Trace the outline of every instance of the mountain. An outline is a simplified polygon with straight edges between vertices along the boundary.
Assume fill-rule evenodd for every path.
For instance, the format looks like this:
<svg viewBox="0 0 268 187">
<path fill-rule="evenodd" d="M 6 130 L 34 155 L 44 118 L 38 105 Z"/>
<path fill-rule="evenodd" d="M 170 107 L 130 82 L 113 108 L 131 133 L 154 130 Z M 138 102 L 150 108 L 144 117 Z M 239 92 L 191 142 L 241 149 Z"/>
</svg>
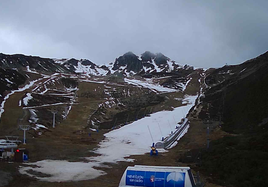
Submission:
<svg viewBox="0 0 268 187">
<path fill-rule="evenodd" d="M 160 53 L 152 53 L 147 51 L 139 56 L 131 52 L 125 53 L 108 66 L 100 66 L 87 59 L 53 59 L 21 55 L 10 55 L 0 54 L 0 98 L 1 105 L 0 122 L 1 128 L 0 135 L 21 135 L 22 131 L 18 131 L 18 124 L 28 124 L 32 127 L 28 132 L 32 158 L 39 160 L 46 158 L 66 160 L 76 158 L 77 154 L 81 157 L 86 157 L 84 148 L 97 146 L 104 136 L 91 133 L 97 129 L 114 129 L 163 110 L 167 111 L 185 105 L 183 99 L 189 95 L 195 95 L 199 96 L 194 107 L 188 116 L 195 113 L 193 123 L 198 122 L 196 136 L 209 131 L 213 140 L 208 149 L 202 139 L 210 138 L 205 134 L 200 140 L 202 146 L 195 146 L 193 142 L 189 155 L 184 156 L 194 160 L 191 167 L 205 175 L 214 183 L 224 186 L 267 186 L 268 156 L 268 57 L 268 52 L 238 65 L 226 66 L 217 69 L 213 68 L 207 70 L 197 69 L 187 65 L 182 66 Z M 189 136 L 184 140 L 191 143 L 195 136 Z M 173 154 L 179 153 L 178 161 L 182 154 L 180 150 L 175 150 Z M 47 151 L 40 151 L 40 145 Z M 56 119 L 53 125 L 52 117 Z M 57 154 L 60 148 L 62 154 Z M 53 130 L 54 125 L 58 128 Z M 189 132 L 193 130 L 189 127 Z M 221 134 L 216 137 L 217 133 Z"/>
<path fill-rule="evenodd" d="M 199 155 L 202 159 L 201 168 L 206 168 L 204 172 L 208 174 L 213 173 L 214 180 L 219 184 L 226 186 L 267 186 L 268 162 L 268 99 L 268 51 L 258 57 L 247 61 L 241 64 L 232 66 L 227 66 L 217 69 L 210 69 L 207 73 L 205 80 L 207 87 L 204 91 L 204 96 L 202 99 L 202 110 L 198 116 L 205 121 L 211 121 L 217 124 L 225 132 L 230 134 L 212 142 L 209 150 L 203 151 Z M 211 131 L 217 130 L 211 126 Z"/>
<path fill-rule="evenodd" d="M 73 58 L 69 59 L 54 59 L 55 63 L 60 64 L 72 72 L 83 74 L 90 76 L 90 75 L 103 76 L 109 74 L 110 74 L 110 69 L 104 65 L 100 66 L 99 66 L 95 64 L 89 60 L 85 59 L 78 60 Z"/>
<path fill-rule="evenodd" d="M 160 94 L 177 91 L 181 93 L 187 93 L 196 94 L 198 89 L 187 90 L 187 86 L 192 85 L 199 84 L 198 79 L 201 73 L 188 66 L 183 67 L 173 62 L 167 57 L 160 53 L 154 54 L 147 51 L 139 57 L 134 54 L 129 52 L 118 58 L 108 67 L 104 65 L 100 66 L 87 59 L 52 59 L 33 56 L 27 56 L 19 54 L 11 55 L 0 54 L 0 81 L 1 87 L 0 92 L 1 110 L 1 114 L 4 112 L 5 104 L 11 95 L 17 92 L 22 92 L 19 106 L 24 107 L 28 112 L 24 115 L 33 123 L 40 123 L 47 127 L 51 126 L 50 117 L 51 109 L 47 109 L 46 106 L 59 105 L 68 105 L 66 106 L 58 106 L 57 109 L 62 115 L 57 116 L 57 122 L 63 121 L 68 112 L 66 111 L 75 101 L 75 94 L 78 90 L 79 82 L 95 82 L 99 84 L 107 83 L 118 85 L 118 88 L 114 86 L 111 89 L 102 88 L 104 93 L 100 92 L 98 97 L 107 100 L 103 106 L 98 109 L 99 113 L 95 112 L 87 122 L 89 126 L 94 125 L 100 128 L 111 128 L 111 117 L 114 121 L 114 115 L 125 114 L 130 111 L 137 112 L 140 108 L 163 103 L 166 99 Z M 119 109 L 119 114 L 113 113 L 108 118 L 110 111 L 106 109 L 108 105 L 111 108 L 115 107 Z M 95 92 L 89 91 L 81 94 L 81 97 L 96 97 Z M 117 118 L 117 124 L 122 120 L 126 120 Z M 120 92 L 128 92 L 127 96 Z M 127 89 L 124 87 L 131 87 Z"/>
<path fill-rule="evenodd" d="M 108 66 L 102 65 L 100 66 L 87 59 L 82 59 L 78 60 L 73 58 L 69 59 L 52 59 L 33 56 L 27 56 L 19 54 L 11 55 L 0 54 L 0 64 L 5 72 L 13 70 L 14 74 L 9 74 L 9 79 L 7 79 L 6 75 L 2 74 L 1 79 L 3 85 L 0 94 L 2 94 L 6 90 L 11 90 L 18 87 L 21 84 L 25 83 L 26 80 L 31 80 L 33 77 L 33 73 L 37 75 L 45 74 L 62 73 L 76 74 L 89 77 L 92 76 L 111 76 L 109 75 L 129 77 L 137 75 L 145 78 L 160 77 L 166 77 L 163 79 L 156 82 L 165 87 L 183 90 L 184 86 L 189 79 L 187 76 L 194 72 L 194 68 L 187 65 L 182 66 L 172 61 L 167 57 L 160 53 L 154 54 L 146 50 L 140 57 L 130 52 L 126 53 L 120 57 L 116 58 L 115 62 Z M 8 84 L 7 80 L 14 80 L 11 85 Z M 16 76 L 24 77 L 17 81 Z"/>
<path fill-rule="evenodd" d="M 156 76 L 165 76 L 169 74 L 183 74 L 183 76 L 188 73 L 193 71 L 193 67 L 186 65 L 182 66 L 171 60 L 160 52 L 155 54 L 147 51 L 142 54 L 138 56 L 131 52 L 126 53 L 123 55 L 115 59 L 115 62 L 110 64 L 110 66 L 102 65 L 97 65 L 91 61 L 86 59 L 82 59 L 78 60 L 73 58 L 69 59 L 56 59 L 44 58 L 33 56 L 27 56 L 19 54 L 11 55 L 7 55 L 0 53 L 0 64 L 2 68 L 7 69 L 14 69 L 26 71 L 37 71 L 40 73 L 74 73 L 83 74 L 89 76 L 101 76 L 113 74 L 121 74 L 124 76 L 139 75 L 147 77 Z"/>
<path fill-rule="evenodd" d="M 4 92 L 12 90 L 14 90 L 18 89 L 19 85 L 24 84 L 26 80 L 26 77 L 22 75 L 22 74 L 17 71 L 13 69 L 3 69 L 4 68 L 0 67 L 0 102 L 5 94 Z"/>
<path fill-rule="evenodd" d="M 9 55 L 4 54 L 0 53 L 0 66 L 5 69 L 15 69 L 19 71 L 21 70 L 25 70 L 29 69 L 33 71 L 37 71 L 41 73 L 46 73 L 63 72 L 69 72 L 71 71 L 65 68 L 65 67 L 55 63 L 53 59 L 37 57 L 35 56 L 26 56 L 21 54 Z"/>
<path fill-rule="evenodd" d="M 157 53 L 155 54 L 148 51 L 147 51 L 139 56 L 138 56 L 131 52 L 126 53 L 123 55 L 117 58 L 113 64 L 112 71 L 118 73 L 120 73 L 127 76 L 132 75 L 138 74 L 141 75 L 154 75 L 159 74 L 157 75 L 177 73 L 181 70 L 193 69 L 193 67 L 187 66 L 184 67 L 172 61 L 161 53 Z"/>
<path fill-rule="evenodd" d="M 240 133 L 246 131 L 252 131 L 257 128 L 260 123 L 268 117 L 268 110 L 267 106 L 268 100 L 266 96 L 268 93 L 268 51 L 258 57 L 238 65 L 230 66 L 225 66 L 221 68 L 213 70 L 208 74 L 205 80 L 208 87 L 205 93 L 204 102 L 210 103 L 208 107 L 203 109 L 209 111 L 210 117 L 214 119 L 220 119 L 224 122 L 223 129 L 229 132 Z"/>
</svg>

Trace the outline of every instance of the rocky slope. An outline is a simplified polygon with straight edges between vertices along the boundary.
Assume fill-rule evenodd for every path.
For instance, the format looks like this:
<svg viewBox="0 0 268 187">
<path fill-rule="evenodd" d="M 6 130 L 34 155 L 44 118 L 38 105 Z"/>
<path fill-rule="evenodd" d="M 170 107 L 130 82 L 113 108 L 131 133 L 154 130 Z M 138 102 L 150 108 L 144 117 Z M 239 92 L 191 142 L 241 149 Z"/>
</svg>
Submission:
<svg viewBox="0 0 268 187">
<path fill-rule="evenodd" d="M 225 186 L 268 186 L 266 178 L 268 169 L 268 120 L 268 101 L 267 97 L 268 91 L 268 51 L 258 57 L 245 62 L 239 65 L 231 66 L 225 66 L 221 68 L 209 71 L 209 73 L 206 77 L 205 81 L 207 85 L 202 102 L 203 108 L 200 113 L 199 117 L 205 121 L 209 120 L 216 124 L 229 135 L 211 143 L 209 150 L 201 150 L 201 168 L 206 168 L 205 172 L 208 174 L 213 174 L 213 179 L 218 183 Z M 211 131 L 215 130 L 216 127 L 211 125 Z"/>
<path fill-rule="evenodd" d="M 145 75 L 150 76 L 158 74 L 160 75 L 165 74 L 178 74 L 180 71 L 185 70 L 193 70 L 193 67 L 188 66 L 184 66 L 184 67 L 178 64 L 174 61 L 172 61 L 167 57 L 160 53 L 155 54 L 148 51 L 144 53 L 140 55 L 142 56 L 138 56 L 131 52 L 126 53 L 115 60 L 114 64 L 113 65 L 112 70 L 118 73 L 120 73 L 124 75 L 136 75 L 134 74 Z"/>
<path fill-rule="evenodd" d="M 63 66 L 56 64 L 53 59 L 37 57 L 35 56 L 26 56 L 21 54 L 9 55 L 4 54 L 0 53 L 0 66 L 5 69 L 15 69 L 19 71 L 22 70 L 28 70 L 37 71 L 41 73 L 62 72 L 71 72 Z"/>
</svg>

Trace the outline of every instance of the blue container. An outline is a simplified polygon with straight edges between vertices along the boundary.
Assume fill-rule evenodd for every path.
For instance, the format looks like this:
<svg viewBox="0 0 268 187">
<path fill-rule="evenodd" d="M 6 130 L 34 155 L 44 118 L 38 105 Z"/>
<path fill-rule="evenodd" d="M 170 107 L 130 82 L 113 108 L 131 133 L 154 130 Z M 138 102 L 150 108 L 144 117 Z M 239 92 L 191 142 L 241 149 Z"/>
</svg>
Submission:
<svg viewBox="0 0 268 187">
<path fill-rule="evenodd" d="M 127 167 L 122 177 L 120 182 L 119 187 L 132 187 L 136 186 L 145 187 L 196 187 L 195 182 L 189 167 L 177 167 L 155 166 L 141 166 L 137 165 L 133 167 Z"/>
</svg>

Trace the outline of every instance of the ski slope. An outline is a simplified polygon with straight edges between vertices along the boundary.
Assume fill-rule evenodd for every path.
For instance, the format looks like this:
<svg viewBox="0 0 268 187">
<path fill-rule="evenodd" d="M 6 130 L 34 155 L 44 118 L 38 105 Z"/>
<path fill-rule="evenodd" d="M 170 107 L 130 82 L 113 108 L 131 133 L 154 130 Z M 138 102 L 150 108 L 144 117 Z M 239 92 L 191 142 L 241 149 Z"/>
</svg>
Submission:
<svg viewBox="0 0 268 187">
<path fill-rule="evenodd" d="M 93 151 L 101 156 L 85 158 L 89 161 L 87 162 L 70 162 L 62 160 L 45 160 L 32 163 L 27 163 L 26 166 L 20 168 L 19 170 L 21 174 L 25 174 L 43 181 L 52 182 L 60 182 L 84 180 L 92 179 L 105 174 L 103 171 L 95 169 L 95 167 L 108 167 L 103 163 L 115 163 L 119 161 L 134 161 L 128 158 L 130 155 L 141 155 L 149 152 L 152 143 L 161 140 L 162 137 L 167 136 L 173 131 L 175 131 L 177 124 L 188 112 L 194 105 L 197 96 L 189 96 L 183 99 L 185 105 L 174 109 L 173 111 L 164 111 L 158 112 L 115 130 L 105 134 L 105 139 L 99 144 L 99 148 Z M 52 176 L 46 177 L 35 176 L 32 172 L 27 171 L 30 170 L 43 173 Z"/>
</svg>

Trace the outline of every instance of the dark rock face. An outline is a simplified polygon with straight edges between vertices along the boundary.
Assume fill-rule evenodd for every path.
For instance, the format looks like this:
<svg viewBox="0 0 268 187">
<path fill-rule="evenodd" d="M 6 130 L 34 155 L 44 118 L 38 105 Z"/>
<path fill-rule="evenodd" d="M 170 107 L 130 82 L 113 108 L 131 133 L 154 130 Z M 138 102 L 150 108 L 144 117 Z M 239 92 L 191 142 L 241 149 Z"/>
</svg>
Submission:
<svg viewBox="0 0 268 187">
<path fill-rule="evenodd" d="M 22 74 L 15 70 L 11 69 L 4 69 L 0 67 L 0 91 L 1 97 L 4 96 L 4 92 L 6 91 L 18 89 L 19 85 L 24 84 L 26 80 L 26 76 L 25 78 Z"/>
<path fill-rule="evenodd" d="M 78 87 L 78 82 L 76 80 L 69 78 L 61 78 L 60 80 L 65 87 L 68 88 L 73 88 Z"/>
<path fill-rule="evenodd" d="M 128 72 L 132 71 L 136 73 L 137 73 L 142 70 L 142 63 L 138 58 L 138 56 L 137 56 L 131 52 L 127 52 L 129 53 L 125 53 L 122 57 L 121 55 L 118 59 L 117 58 L 114 64 L 112 69 L 115 70 L 119 70 L 121 66 L 122 67 L 126 66 L 126 71 Z"/>
<path fill-rule="evenodd" d="M 160 66 L 160 67 L 165 65 L 168 63 L 166 62 L 170 60 L 170 59 L 162 54 L 163 53 L 157 53 L 155 59 L 155 61 L 156 65 Z"/>
<path fill-rule="evenodd" d="M 268 140 L 268 79 L 268 51 L 264 54 L 251 60 L 247 61 L 242 64 L 233 66 L 226 66 L 211 71 L 205 80 L 208 87 L 205 92 L 205 96 L 202 100 L 203 104 L 203 108 L 199 115 L 201 119 L 208 120 L 206 119 L 221 121 L 220 124 L 221 129 L 231 134 L 217 140 L 211 142 L 208 150 L 204 151 L 200 154 L 201 162 L 201 168 L 205 168 L 205 173 L 209 175 L 213 173 L 216 182 L 221 185 L 226 186 L 267 186 L 267 173 L 268 165 L 263 163 L 268 163 L 268 148 L 267 144 Z"/>
<path fill-rule="evenodd" d="M 141 55 L 142 62 L 148 62 L 148 61 L 152 62 L 152 61 L 156 56 L 156 55 L 148 51 L 147 51 Z"/>
<path fill-rule="evenodd" d="M 78 66 L 78 60 L 73 58 L 69 60 L 68 60 L 63 64 L 68 65 Z"/>
<path fill-rule="evenodd" d="M 91 66 L 91 68 L 95 68 L 96 66 L 97 65 L 88 60 L 82 60 L 81 64 L 84 65 Z"/>
<path fill-rule="evenodd" d="M 161 77 L 161 74 L 166 74 L 170 73 L 174 74 L 178 74 L 177 72 L 186 70 L 191 69 L 189 70 L 193 71 L 193 67 L 187 66 L 187 68 L 181 66 L 172 61 L 161 53 L 157 53 L 155 54 L 148 51 L 146 51 L 139 57 L 131 52 L 129 52 L 120 57 L 116 59 L 112 69 L 118 73 L 121 73 L 125 75 L 130 72 L 134 72 L 135 76 L 137 74 L 146 77 L 151 77 L 157 74 Z"/>
<path fill-rule="evenodd" d="M 268 93 L 268 51 L 266 53 L 256 58 L 239 65 L 233 66 L 226 66 L 212 71 L 206 78 L 206 84 L 211 87 L 205 92 L 205 97 L 204 101 L 211 103 L 209 111 L 211 117 L 218 118 L 221 116 L 225 124 L 223 128 L 228 131 L 228 129 L 237 132 L 252 130 L 257 128 L 257 124 L 267 117 L 268 109 L 267 110 L 268 100 L 266 96 Z"/>
</svg>

